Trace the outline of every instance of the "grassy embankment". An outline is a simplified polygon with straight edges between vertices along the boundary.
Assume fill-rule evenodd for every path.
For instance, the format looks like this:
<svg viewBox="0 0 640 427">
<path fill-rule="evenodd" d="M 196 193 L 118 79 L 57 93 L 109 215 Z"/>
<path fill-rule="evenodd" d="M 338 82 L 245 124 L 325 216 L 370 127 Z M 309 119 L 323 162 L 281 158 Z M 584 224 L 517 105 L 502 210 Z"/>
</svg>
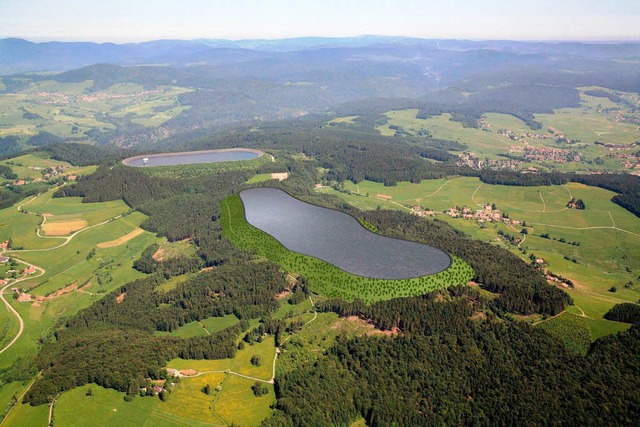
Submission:
<svg viewBox="0 0 640 427">
<path fill-rule="evenodd" d="M 455 284 L 465 284 L 473 275 L 471 268 L 459 258 L 452 257 L 453 261 L 449 268 L 435 275 L 399 280 L 388 280 L 365 278 L 347 273 L 332 265 L 318 259 L 287 250 L 277 240 L 247 223 L 244 217 L 243 206 L 239 195 L 232 195 L 223 202 L 221 222 L 224 229 L 224 235 L 240 248 L 247 250 L 256 250 L 258 254 L 278 263 L 290 273 L 303 275 L 309 282 L 313 291 L 327 297 L 339 297 L 349 300 L 357 298 L 370 302 L 400 297 L 419 295 Z"/>
</svg>

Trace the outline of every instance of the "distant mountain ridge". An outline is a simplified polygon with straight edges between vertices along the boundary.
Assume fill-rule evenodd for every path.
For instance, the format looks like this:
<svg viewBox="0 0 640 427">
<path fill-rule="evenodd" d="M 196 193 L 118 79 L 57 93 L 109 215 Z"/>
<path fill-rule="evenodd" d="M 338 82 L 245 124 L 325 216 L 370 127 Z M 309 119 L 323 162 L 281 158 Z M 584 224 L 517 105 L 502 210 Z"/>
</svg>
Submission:
<svg viewBox="0 0 640 427">
<path fill-rule="evenodd" d="M 609 59 L 640 60 L 640 42 L 608 43 L 490 41 L 436 40 L 388 36 L 358 36 L 360 37 L 337 38 L 309 37 L 273 40 L 221 40 L 217 39 L 179 40 L 159 40 L 146 42 L 121 44 L 84 42 L 47 42 L 37 43 L 17 38 L 0 39 L 0 76 L 26 72 L 65 71 L 101 63 L 120 65 L 135 65 L 152 64 L 177 66 L 206 65 L 220 65 L 275 57 L 279 58 L 300 52 L 316 50 L 340 50 L 364 52 L 370 49 L 388 49 L 409 52 L 419 55 L 423 52 L 432 53 L 438 51 L 459 52 L 488 50 L 522 54 L 568 55 L 596 59 Z"/>
</svg>

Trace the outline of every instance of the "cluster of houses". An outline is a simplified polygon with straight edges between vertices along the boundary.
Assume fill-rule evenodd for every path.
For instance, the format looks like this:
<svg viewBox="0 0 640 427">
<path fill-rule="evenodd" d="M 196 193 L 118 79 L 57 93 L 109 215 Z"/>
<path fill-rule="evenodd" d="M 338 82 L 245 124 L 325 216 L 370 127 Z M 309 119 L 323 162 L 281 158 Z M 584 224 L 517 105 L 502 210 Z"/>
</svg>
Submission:
<svg viewBox="0 0 640 427">
<path fill-rule="evenodd" d="M 61 93 L 54 93 L 43 91 L 36 93 L 37 97 L 45 98 L 47 99 L 38 102 L 42 104 L 49 105 L 65 105 L 69 104 L 69 96 Z"/>
<path fill-rule="evenodd" d="M 123 94 L 108 94 L 104 92 L 100 92 L 88 95 L 83 95 L 76 98 L 80 101 L 85 102 L 92 102 L 100 100 L 123 99 L 161 93 L 161 90 L 153 90 L 151 91 L 144 91 L 135 93 Z"/>
<path fill-rule="evenodd" d="M 528 160 L 545 161 L 551 161 L 557 163 L 578 162 L 582 160 L 580 153 L 573 151 L 564 150 L 547 147 L 541 147 L 525 146 L 523 157 Z"/>
<path fill-rule="evenodd" d="M 17 287 L 13 287 L 10 291 L 17 295 L 16 298 L 18 302 L 43 302 L 47 297 L 39 297 L 30 295 L 23 290 Z M 29 264 L 22 272 L 23 277 L 36 273 L 36 268 Z M 10 258 L 0 254 L 0 266 L 10 262 Z M 9 284 L 11 279 L 2 277 L 0 280 L 0 287 L 3 287 Z M 9 245 L 9 241 L 0 242 L 0 253 L 7 249 Z M 6 274 L 19 273 L 19 270 L 14 269 L 6 270 Z"/>
<path fill-rule="evenodd" d="M 495 205 L 486 204 L 482 209 L 473 210 L 467 207 L 453 207 L 446 211 L 446 214 L 454 218 L 461 218 L 469 220 L 475 220 L 479 223 L 486 223 L 501 222 L 508 225 L 516 226 L 520 226 L 522 225 L 521 221 L 511 219 L 505 214 L 496 208 Z"/>
<path fill-rule="evenodd" d="M 514 171 L 519 169 L 523 163 L 521 160 L 511 159 L 481 159 L 470 153 L 460 153 L 456 165 L 463 167 L 467 167 L 476 170 L 482 170 L 486 169 L 497 170 L 512 170 Z"/>
<path fill-rule="evenodd" d="M 536 139 L 541 140 L 550 139 L 563 138 L 565 135 L 556 135 L 543 133 L 543 134 L 538 133 L 534 132 L 529 132 L 517 134 L 514 132 L 507 129 L 500 129 L 496 132 L 501 135 L 506 136 L 511 140 L 525 142 L 525 138 Z"/>
<path fill-rule="evenodd" d="M 59 165 L 55 167 L 40 168 L 42 167 L 29 167 L 29 169 L 42 172 L 42 177 L 19 179 L 9 184 L 15 186 L 20 186 L 28 184 L 31 182 L 39 182 L 53 179 L 61 176 L 65 171 L 65 166 Z M 75 175 L 68 175 L 64 178 L 69 181 L 75 181 L 78 177 Z"/>
<path fill-rule="evenodd" d="M 460 218 L 470 220 L 474 220 L 480 223 L 486 223 L 501 222 L 508 225 L 517 226 L 522 226 L 522 222 L 518 220 L 512 220 L 505 214 L 495 207 L 497 206 L 488 204 L 479 209 L 473 210 L 468 207 L 453 207 L 443 212 L 453 218 Z M 417 205 L 411 207 L 411 213 L 417 216 L 426 217 L 436 216 L 439 212 L 425 209 Z"/>
</svg>

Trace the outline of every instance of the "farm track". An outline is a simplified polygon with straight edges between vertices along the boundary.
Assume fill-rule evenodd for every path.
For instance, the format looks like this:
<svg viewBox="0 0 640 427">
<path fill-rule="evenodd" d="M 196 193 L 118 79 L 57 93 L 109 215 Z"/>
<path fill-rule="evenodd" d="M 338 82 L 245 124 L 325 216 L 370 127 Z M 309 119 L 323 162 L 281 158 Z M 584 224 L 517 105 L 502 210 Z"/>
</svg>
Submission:
<svg viewBox="0 0 640 427">
<path fill-rule="evenodd" d="M 403 202 L 416 200 L 414 201 L 420 201 L 426 198 L 428 198 L 436 194 L 442 190 L 446 185 L 455 180 L 462 178 L 463 177 L 455 177 L 457 178 L 450 179 L 445 182 L 437 189 L 431 193 L 427 195 L 415 198 L 409 199 L 405 199 L 399 201 Z"/>
<path fill-rule="evenodd" d="M 543 208 L 542 213 L 545 213 L 546 211 L 546 203 L 543 197 L 542 192 L 538 191 L 538 193 L 543 205 Z"/>
<path fill-rule="evenodd" d="M 193 376 L 189 376 L 189 378 L 196 377 L 207 374 L 216 373 L 223 373 L 229 375 L 234 375 L 243 378 L 260 382 L 270 384 L 275 384 L 276 369 L 277 359 L 282 350 L 278 347 L 276 347 L 274 357 L 272 364 L 272 376 L 269 380 L 265 380 L 260 378 L 244 375 L 234 371 L 228 370 L 212 370 L 199 372 Z M 317 319 L 317 310 L 315 309 L 315 305 L 310 295 L 309 299 L 314 310 L 314 317 L 303 325 L 306 326 L 311 323 Z M 293 335 L 291 335 L 281 344 L 284 344 Z"/>
<path fill-rule="evenodd" d="M 561 312 L 555 315 L 539 321 L 537 322 L 532 323 L 532 326 L 535 326 L 547 321 L 551 320 L 560 316 L 566 312 L 567 311 L 563 310 Z"/>
<path fill-rule="evenodd" d="M 46 270 L 38 266 L 26 262 L 14 257 L 16 261 L 27 266 L 32 266 L 41 272 L 37 275 L 33 276 L 27 276 L 16 280 L 8 284 L 0 290 L 0 298 L 10 312 L 15 315 L 19 322 L 19 330 L 17 334 L 4 348 L 0 350 L 0 354 L 8 350 L 20 337 L 24 331 L 24 321 L 15 308 L 9 303 L 5 297 L 5 293 L 8 288 L 13 287 L 20 282 L 37 278 L 46 274 Z M 17 250 L 7 250 L 1 253 L 15 253 L 44 252 L 54 250 L 62 247 L 69 243 L 74 237 L 80 233 L 95 227 L 101 226 L 121 217 L 121 215 L 119 215 L 100 223 L 81 229 L 66 237 L 41 236 L 39 232 L 41 227 L 46 221 L 46 217 L 43 217 L 43 221 L 40 225 L 36 233 L 39 238 L 47 239 L 48 238 L 60 238 L 65 240 L 63 243 L 55 247 L 43 249 Z M 39 196 L 35 196 L 25 203 L 18 206 L 18 211 L 33 215 L 38 215 L 21 209 Z"/>
<path fill-rule="evenodd" d="M 40 228 L 44 225 L 46 221 L 46 216 L 35 234 L 40 238 L 45 239 L 66 239 L 63 243 L 57 246 L 50 248 L 38 249 L 16 250 L 6 251 L 9 252 L 16 252 L 20 253 L 35 252 L 43 252 L 58 249 L 68 244 L 73 238 L 79 234 L 88 230 L 99 226 L 104 225 L 112 221 L 122 217 L 122 215 L 118 215 L 103 222 L 86 227 L 73 233 L 69 236 L 64 237 L 62 236 L 41 236 L 39 232 L 40 232 Z M 27 213 L 34 214 L 29 212 Z"/>
<path fill-rule="evenodd" d="M 6 420 L 13 409 L 18 403 L 22 401 L 23 398 L 30 389 L 35 382 L 38 377 L 42 372 L 43 371 L 40 371 L 25 390 L 24 391 L 16 401 L 16 402 L 7 412 L 2 420 L 0 420 L 0 425 L 4 425 L 5 421 Z"/>
<path fill-rule="evenodd" d="M 481 182 L 472 195 L 471 198 L 472 200 L 477 206 L 482 207 L 482 205 L 478 203 L 475 199 L 475 196 L 478 191 L 479 191 L 483 184 Z"/>
<path fill-rule="evenodd" d="M 27 276 L 8 284 L 0 290 L 0 298 L 4 303 L 9 311 L 15 315 L 19 322 L 19 330 L 15 337 L 0 351 L 0 355 L 7 350 L 19 339 L 22 334 L 24 330 L 24 322 L 22 318 L 15 308 L 6 300 L 5 296 L 5 292 L 9 287 L 13 287 L 17 283 L 27 280 L 34 279 L 40 277 L 46 273 L 45 270 L 37 266 L 28 263 L 18 259 L 13 258 L 18 262 L 28 266 L 32 266 L 38 270 L 40 270 L 40 274 L 33 276 Z"/>
<path fill-rule="evenodd" d="M 637 237 L 640 237 L 640 234 L 635 233 L 624 229 L 613 226 L 605 226 L 583 227 L 576 227 L 556 225 L 543 223 L 532 222 L 528 222 L 528 224 L 556 228 L 576 230 L 590 230 L 607 229 L 611 229 L 619 231 L 630 234 Z"/>
</svg>

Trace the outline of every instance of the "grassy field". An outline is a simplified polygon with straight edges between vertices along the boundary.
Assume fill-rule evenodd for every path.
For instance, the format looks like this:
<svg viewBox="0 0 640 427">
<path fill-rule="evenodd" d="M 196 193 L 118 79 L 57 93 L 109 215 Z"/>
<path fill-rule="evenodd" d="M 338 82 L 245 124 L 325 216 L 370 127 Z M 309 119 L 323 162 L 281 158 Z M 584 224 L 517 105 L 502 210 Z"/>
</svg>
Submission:
<svg viewBox="0 0 640 427">
<path fill-rule="evenodd" d="M 540 130 L 534 131 L 521 120 L 509 114 L 485 113 L 482 117 L 480 128 L 464 128 L 461 123 L 453 121 L 448 113 L 426 119 L 420 119 L 416 117 L 418 110 L 414 109 L 391 111 L 386 113 L 387 123 L 376 128 L 382 135 L 391 136 L 396 133 L 396 127 L 400 127 L 403 132 L 412 135 L 417 135 L 422 131 L 427 131 L 435 138 L 451 140 L 466 144 L 469 151 L 482 158 L 498 159 L 499 154 L 508 152 L 511 146 L 523 148 L 525 144 L 498 133 L 500 129 L 508 130 L 519 136 L 528 133 L 548 134 L 550 138 L 538 139 L 528 136 L 522 137 L 530 146 L 560 148 L 578 151 L 589 161 L 602 156 L 605 164 L 597 166 L 584 162 L 564 163 L 554 163 L 536 162 L 535 166 L 544 168 L 556 168 L 561 170 L 622 169 L 621 162 L 604 157 L 610 152 L 605 148 L 593 144 L 597 141 L 615 144 L 627 144 L 640 140 L 640 129 L 637 125 L 620 121 L 617 116 L 618 110 L 627 115 L 634 115 L 622 104 L 616 104 L 607 99 L 585 95 L 584 91 L 591 88 L 581 88 L 581 107 L 560 109 L 551 114 L 536 114 L 535 119 L 543 124 Z M 561 145 L 556 143 L 554 135 L 548 130 L 579 142 L 572 145 Z M 331 121 L 349 123 L 353 117 L 341 117 Z M 527 163 L 525 167 L 532 165 Z"/>
<path fill-rule="evenodd" d="M 575 314 L 565 312 L 559 316 L 539 323 L 537 327 L 544 330 L 555 337 L 564 342 L 569 349 L 579 354 L 585 354 L 588 350 L 592 340 L 588 319 Z"/>
<path fill-rule="evenodd" d="M 473 275 L 471 268 L 460 259 L 453 257 L 451 266 L 438 274 L 411 279 L 397 280 L 388 280 L 365 278 L 347 273 L 332 265 L 318 259 L 293 252 L 286 249 L 274 238 L 250 225 L 245 221 L 243 207 L 239 196 L 235 195 L 228 198 L 223 202 L 221 222 L 223 226 L 225 236 L 240 248 L 248 250 L 255 250 L 260 254 L 281 265 L 284 269 L 293 274 L 303 274 L 314 291 L 327 297 L 339 297 L 349 300 L 360 298 L 369 302 L 404 296 L 421 295 L 430 291 L 454 284 L 465 284 Z"/>
<path fill-rule="evenodd" d="M 163 86 L 153 91 L 148 91 L 139 85 L 126 83 L 114 85 L 106 89 L 94 92 L 89 91 L 93 85 L 92 81 L 76 83 L 63 83 L 49 80 L 33 83 L 16 93 L 0 93 L 0 136 L 9 135 L 34 135 L 42 128 L 56 135 L 91 140 L 88 134 L 90 130 L 109 131 L 117 128 L 112 122 L 128 122 L 148 127 L 156 127 L 177 116 L 188 107 L 181 106 L 178 100 L 179 95 L 192 89 L 174 86 Z"/>
<path fill-rule="evenodd" d="M 92 173 L 98 167 L 94 166 L 80 167 L 74 166 L 66 162 L 58 161 L 53 159 L 47 158 L 45 154 L 39 153 L 32 153 L 6 160 L 0 161 L 0 165 L 8 166 L 20 179 L 30 180 L 43 179 L 43 173 L 45 168 L 55 168 L 60 166 L 64 167 L 64 171 L 60 173 L 62 176 L 73 175 L 86 175 Z M 0 178 L 1 183 L 4 179 Z"/>
<path fill-rule="evenodd" d="M 417 109 L 393 111 L 386 113 L 389 122 L 376 128 L 382 135 L 389 136 L 395 134 L 395 130 L 389 128 L 389 126 L 399 126 L 408 133 L 415 135 L 421 130 L 427 130 L 436 138 L 457 141 L 468 145 L 470 151 L 476 154 L 496 158 L 497 154 L 506 152 L 515 143 L 506 136 L 500 135 L 494 132 L 471 128 L 464 128 L 461 123 L 450 120 L 452 116 L 447 113 L 427 119 L 416 119 Z M 500 117 L 501 121 L 506 121 L 506 118 Z M 506 115 L 491 115 L 493 117 Z"/>
<path fill-rule="evenodd" d="M 20 283 L 19 287 L 29 289 L 31 294 L 48 297 L 45 301 L 35 304 L 10 301 L 24 320 L 24 332 L 11 348 L 0 355 L 0 368 L 7 368 L 20 358 L 33 358 L 42 339 L 50 339 L 56 322 L 75 313 L 99 299 L 106 293 L 142 275 L 131 267 L 133 263 L 147 246 L 159 240 L 154 234 L 144 232 L 120 245 L 98 249 L 97 244 L 110 241 L 138 229 L 145 216 L 139 213 L 134 213 L 97 225 L 110 218 L 127 212 L 129 208 L 122 202 L 83 204 L 79 198 L 51 199 L 52 191 L 28 200 L 23 208 L 39 214 L 48 213 L 64 220 L 82 219 L 94 227 L 81 232 L 59 248 L 50 249 L 65 242 L 63 238 L 46 239 L 37 237 L 36 230 L 43 217 L 37 215 L 20 213 L 16 206 L 0 211 L 0 240 L 13 239 L 14 245 L 36 250 L 29 252 L 11 252 L 10 255 L 44 269 L 46 274 Z M 11 425 L 45 425 L 48 412 L 46 407 L 31 408 L 27 405 L 17 405 L 10 415 Z M 3 332 L 2 343 L 8 342 L 17 333 L 17 321 L 3 306 L 0 317 Z M 0 389 L 0 407 L 8 404 L 15 386 L 8 385 Z"/>
<path fill-rule="evenodd" d="M 602 320 L 602 316 L 615 304 L 621 302 L 637 302 L 640 298 L 640 282 L 637 275 L 640 270 L 640 219 L 611 201 L 613 193 L 607 190 L 575 183 L 562 186 L 514 187 L 482 184 L 477 178 L 453 177 L 439 180 L 426 180 L 418 184 L 403 182 L 393 187 L 386 187 L 382 184 L 364 181 L 357 185 L 347 182 L 342 192 L 326 187 L 316 191 L 335 195 L 361 209 L 387 208 L 408 211 L 410 206 L 419 205 L 441 213 L 436 216 L 474 238 L 499 244 L 519 255 L 526 261 L 531 253 L 545 260 L 550 270 L 574 281 L 576 287 L 567 290 L 581 310 L 594 320 L 588 322 L 593 336 L 600 336 L 603 328 L 610 327 L 610 332 L 618 332 L 619 326 L 613 322 Z M 513 219 L 527 222 L 528 234 L 521 246 L 525 252 L 499 238 L 498 231 L 521 237 L 520 229 L 496 223 L 482 226 L 473 220 L 454 219 L 441 212 L 455 206 L 478 209 L 483 205 L 493 203 Z M 585 210 L 566 209 L 566 204 L 571 197 L 582 198 L 587 206 Z M 387 195 L 389 199 L 376 198 L 378 194 Z M 612 286 L 618 288 L 616 293 L 609 291 Z M 540 236 L 548 233 L 549 239 Z"/>
<path fill-rule="evenodd" d="M 176 402 L 173 401 L 174 395 L 170 395 L 168 402 L 161 402 L 158 397 L 143 397 L 135 396 L 132 402 L 125 402 L 123 398 L 124 394 L 111 389 L 107 389 L 91 384 L 63 393 L 56 402 L 54 412 L 55 425 L 66 426 L 87 426 L 87 420 L 100 420 L 100 424 L 109 425 L 136 426 L 204 426 L 212 424 L 200 422 L 192 417 L 182 417 L 173 413 Z M 90 388 L 93 396 L 87 396 L 87 392 Z M 45 407 L 48 411 L 46 404 L 35 408 Z M 46 425 L 46 417 L 44 423 L 39 425 Z"/>
<path fill-rule="evenodd" d="M 262 174 L 258 174 L 253 177 L 246 182 L 247 184 L 251 184 L 261 182 L 268 181 L 272 179 L 272 174 L 270 173 L 264 173 Z"/>
<path fill-rule="evenodd" d="M 195 244 L 188 239 L 174 242 L 165 241 L 160 247 L 158 251 L 154 254 L 154 258 L 155 258 L 159 261 L 170 259 L 179 256 L 191 257 L 196 254 L 197 248 Z"/>
<path fill-rule="evenodd" d="M 129 208 L 124 202 L 120 201 L 86 204 L 82 203 L 80 198 L 52 198 L 54 190 L 48 192 L 27 200 L 20 203 L 23 209 L 40 215 L 44 214 L 48 216 L 47 221 L 53 223 L 62 221 L 81 220 L 86 221 L 88 226 L 93 226 L 127 212 Z M 14 248 L 31 249 L 45 249 L 58 246 L 65 241 L 61 237 L 44 239 L 37 236 L 36 231 L 43 220 L 41 216 L 20 213 L 17 205 L 0 211 L 0 241 L 12 239 Z"/>
<path fill-rule="evenodd" d="M 232 314 L 221 317 L 210 317 L 199 322 L 195 321 L 189 323 L 171 332 L 156 331 L 155 334 L 159 336 L 163 336 L 167 335 L 185 338 L 199 336 L 204 336 L 218 332 L 239 322 L 238 318 Z"/>
</svg>

